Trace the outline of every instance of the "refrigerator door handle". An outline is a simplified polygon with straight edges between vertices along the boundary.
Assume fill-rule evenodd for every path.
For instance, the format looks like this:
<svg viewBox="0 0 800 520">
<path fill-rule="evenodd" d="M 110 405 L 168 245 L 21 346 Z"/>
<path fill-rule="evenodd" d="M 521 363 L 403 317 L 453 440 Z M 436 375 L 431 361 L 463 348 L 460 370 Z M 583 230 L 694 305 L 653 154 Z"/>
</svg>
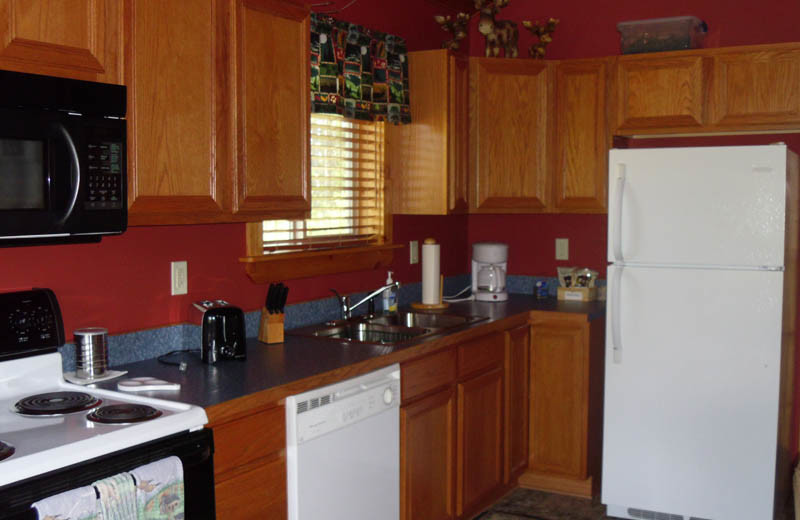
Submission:
<svg viewBox="0 0 800 520">
<path fill-rule="evenodd" d="M 622 221 L 623 199 L 624 190 L 625 186 L 626 168 L 624 163 L 617 163 L 617 169 L 618 169 L 615 181 L 616 185 L 614 207 L 615 211 L 614 216 L 614 228 L 612 232 L 613 241 L 614 262 L 623 262 L 622 247 Z"/>
<path fill-rule="evenodd" d="M 622 274 L 624 267 L 620 265 L 614 266 L 614 273 L 612 281 L 611 306 L 611 329 L 613 356 L 613 360 L 615 364 L 621 364 L 622 360 L 621 325 L 620 306 L 620 301 Z"/>
</svg>

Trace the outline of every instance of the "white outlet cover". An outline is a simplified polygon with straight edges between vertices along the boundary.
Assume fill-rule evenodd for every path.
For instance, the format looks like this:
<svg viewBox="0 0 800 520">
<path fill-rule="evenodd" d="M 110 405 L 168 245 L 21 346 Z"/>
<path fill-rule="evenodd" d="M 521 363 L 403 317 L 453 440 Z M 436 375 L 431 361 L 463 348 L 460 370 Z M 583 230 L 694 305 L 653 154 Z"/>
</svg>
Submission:
<svg viewBox="0 0 800 520">
<path fill-rule="evenodd" d="M 188 272 L 187 261 L 173 261 L 171 264 L 171 295 L 180 295 L 187 294 L 188 290 Z"/>
<path fill-rule="evenodd" d="M 569 242 L 568 238 L 555 238 L 555 260 L 569 260 Z"/>
<path fill-rule="evenodd" d="M 419 264 L 419 242 L 415 240 L 409 242 L 409 260 L 410 264 Z"/>
</svg>

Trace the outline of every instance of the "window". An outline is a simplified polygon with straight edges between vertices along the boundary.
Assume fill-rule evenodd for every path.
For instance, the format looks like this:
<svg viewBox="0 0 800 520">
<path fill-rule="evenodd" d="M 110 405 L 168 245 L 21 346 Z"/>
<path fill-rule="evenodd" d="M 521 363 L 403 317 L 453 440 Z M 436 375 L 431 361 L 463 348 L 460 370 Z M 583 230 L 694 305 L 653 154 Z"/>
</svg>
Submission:
<svg viewBox="0 0 800 520">
<path fill-rule="evenodd" d="M 383 157 L 384 153 L 383 123 L 348 120 L 338 115 L 311 114 L 311 217 L 304 220 L 269 220 L 263 222 L 263 252 L 267 255 L 292 252 L 352 247 L 383 243 L 385 234 Z"/>
</svg>

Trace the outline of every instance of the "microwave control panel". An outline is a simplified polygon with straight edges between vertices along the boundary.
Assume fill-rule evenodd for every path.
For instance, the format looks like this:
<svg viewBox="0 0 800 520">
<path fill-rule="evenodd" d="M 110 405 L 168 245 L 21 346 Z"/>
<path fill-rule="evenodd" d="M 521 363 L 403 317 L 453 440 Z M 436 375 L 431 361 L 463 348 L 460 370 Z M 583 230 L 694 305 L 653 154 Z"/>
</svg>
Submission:
<svg viewBox="0 0 800 520">
<path fill-rule="evenodd" d="M 122 142 L 101 141 L 88 144 L 87 162 L 88 180 L 85 209 L 122 209 L 123 199 L 122 190 L 124 189 L 122 171 Z"/>
</svg>

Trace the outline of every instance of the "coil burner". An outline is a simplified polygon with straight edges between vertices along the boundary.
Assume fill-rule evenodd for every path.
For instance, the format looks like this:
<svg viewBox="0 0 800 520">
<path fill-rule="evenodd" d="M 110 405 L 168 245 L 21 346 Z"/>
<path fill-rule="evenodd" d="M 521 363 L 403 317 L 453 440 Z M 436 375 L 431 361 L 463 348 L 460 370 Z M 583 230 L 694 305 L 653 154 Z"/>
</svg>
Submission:
<svg viewBox="0 0 800 520">
<path fill-rule="evenodd" d="M 157 418 L 162 415 L 162 412 L 150 406 L 139 404 L 126 404 L 107 405 L 99 408 L 90 413 L 87 417 L 90 421 L 106 424 L 120 424 L 141 422 Z"/>
<path fill-rule="evenodd" d="M 89 394 L 81 392 L 64 391 L 62 392 L 52 392 L 34 395 L 23 398 L 15 404 L 15 411 L 24 415 L 56 415 L 72 413 L 91 409 L 99 406 L 103 401 Z"/>
</svg>

